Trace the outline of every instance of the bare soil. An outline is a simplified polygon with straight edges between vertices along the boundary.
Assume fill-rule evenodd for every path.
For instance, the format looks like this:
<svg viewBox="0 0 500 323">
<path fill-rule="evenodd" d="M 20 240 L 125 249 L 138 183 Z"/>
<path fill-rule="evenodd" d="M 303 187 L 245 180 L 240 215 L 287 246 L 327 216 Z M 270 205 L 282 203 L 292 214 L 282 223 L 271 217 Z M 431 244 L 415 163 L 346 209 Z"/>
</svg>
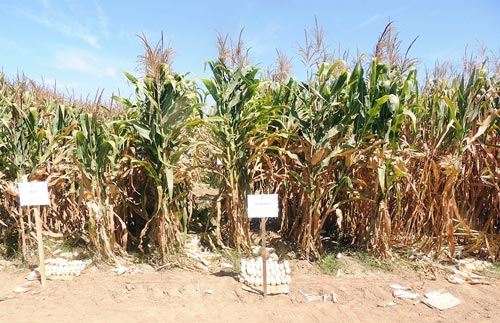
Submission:
<svg viewBox="0 0 500 323">
<path fill-rule="evenodd" d="M 250 322 L 476 322 L 500 322 L 500 288 L 489 285 L 451 284 L 442 276 L 432 280 L 408 269 L 398 269 L 391 273 L 368 270 L 353 270 L 339 277 L 321 274 L 316 266 L 304 261 L 293 261 L 292 266 L 292 281 L 289 294 L 269 296 L 265 299 L 260 295 L 245 291 L 235 277 L 235 273 L 227 270 L 213 273 L 175 269 L 157 271 L 143 264 L 140 272 L 117 275 L 108 268 L 92 266 L 86 269 L 81 275 L 70 281 L 47 281 L 47 286 L 42 289 L 38 281 L 27 283 L 26 278 L 30 269 L 17 269 L 12 266 L 0 265 L 0 322 Z M 420 295 L 432 291 L 447 291 L 462 300 L 460 305 L 444 311 L 433 309 L 421 303 L 414 305 L 415 300 L 393 299 L 389 285 L 394 283 L 409 287 Z M 298 290 L 311 295 L 336 294 L 338 302 L 318 300 L 308 301 Z M 13 292 L 15 286 L 29 286 L 30 290 L 19 294 Z M 391 307 L 380 307 L 393 300 L 398 304 Z"/>
</svg>

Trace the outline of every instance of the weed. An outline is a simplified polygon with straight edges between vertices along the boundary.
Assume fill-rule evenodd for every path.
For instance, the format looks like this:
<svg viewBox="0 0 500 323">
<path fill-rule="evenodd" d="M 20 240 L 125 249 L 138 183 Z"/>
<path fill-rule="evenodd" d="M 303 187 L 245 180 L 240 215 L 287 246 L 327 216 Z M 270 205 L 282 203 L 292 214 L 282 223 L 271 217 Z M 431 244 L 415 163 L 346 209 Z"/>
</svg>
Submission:
<svg viewBox="0 0 500 323">
<path fill-rule="evenodd" d="M 328 274 L 336 275 L 339 270 L 341 271 L 345 271 L 346 267 L 346 262 L 340 258 L 340 259 L 336 257 L 336 254 L 332 253 L 330 253 L 321 258 L 321 259 L 318 263 L 318 265 L 320 269 L 323 273 Z"/>
<path fill-rule="evenodd" d="M 493 266 L 486 268 L 481 274 L 487 277 L 489 277 L 495 279 L 500 279 L 500 263 L 498 262 L 497 262 L 493 264 Z"/>
<path fill-rule="evenodd" d="M 392 260 L 378 258 L 372 255 L 366 251 L 359 250 L 354 253 L 355 258 L 358 260 L 366 267 L 373 270 L 377 270 L 385 272 L 393 272 L 396 267 L 396 262 Z"/>
</svg>

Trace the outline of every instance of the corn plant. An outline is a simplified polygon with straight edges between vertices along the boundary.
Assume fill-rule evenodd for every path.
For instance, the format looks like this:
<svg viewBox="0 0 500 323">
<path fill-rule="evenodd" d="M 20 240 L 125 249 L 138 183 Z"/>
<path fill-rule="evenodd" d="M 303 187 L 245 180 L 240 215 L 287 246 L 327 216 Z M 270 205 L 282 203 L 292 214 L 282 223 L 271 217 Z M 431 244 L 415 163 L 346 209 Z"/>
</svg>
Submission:
<svg viewBox="0 0 500 323">
<path fill-rule="evenodd" d="M 23 79 L 11 84 L 3 81 L 0 96 L 0 148 L 1 154 L 0 161 L 3 177 L 2 181 L 3 191 L 7 193 L 2 201 L 4 210 L 14 218 L 23 248 L 23 256 L 26 256 L 25 241 L 31 227 L 31 219 L 29 214 L 23 214 L 14 202 L 17 197 L 15 182 L 22 180 L 47 180 L 51 189 L 56 189 L 64 180 L 60 179 L 65 175 L 63 169 L 71 154 L 71 133 L 75 126 L 71 107 L 56 103 L 58 102 L 33 83 Z M 64 213 L 59 200 L 52 199 L 53 208 L 44 208 L 43 217 L 47 229 L 59 232 L 66 230 L 60 226 L 66 220 L 62 218 Z"/>
<path fill-rule="evenodd" d="M 365 86 L 362 67 L 358 64 L 350 74 L 340 60 L 331 65 L 326 63 L 320 65 L 316 74 L 312 75 L 307 83 L 297 83 L 289 82 L 288 87 L 296 86 L 286 94 L 287 102 L 290 106 L 290 112 L 287 123 L 288 131 L 293 134 L 287 144 L 286 152 L 290 165 L 288 169 L 292 181 L 288 194 L 293 196 L 293 204 L 289 206 L 288 233 L 298 244 L 302 252 L 308 257 L 318 258 L 323 251 L 322 234 L 327 223 L 335 223 L 338 230 L 342 227 L 343 217 L 341 206 L 358 198 L 352 184 L 358 180 L 353 176 L 353 170 L 362 159 L 360 153 L 365 154 L 379 145 L 377 141 L 365 141 L 363 133 L 367 123 L 359 119 L 363 112 L 363 91 Z"/>
<path fill-rule="evenodd" d="M 125 148 L 125 138 L 113 132 L 113 123 L 118 125 L 121 121 L 106 122 L 97 118 L 96 114 L 82 113 L 79 119 L 79 127 L 75 133 L 76 150 L 73 161 L 80 171 L 77 181 L 79 190 L 79 204 L 82 214 L 87 221 L 87 230 L 90 247 L 98 252 L 96 256 L 102 256 L 106 258 L 113 258 L 115 252 L 119 250 L 115 229 L 121 221 L 115 211 L 115 204 L 120 201 L 119 191 L 114 183 Z"/>
<path fill-rule="evenodd" d="M 160 248 L 161 255 L 164 261 L 168 253 L 183 245 L 184 240 L 182 234 L 187 231 L 189 181 L 179 169 L 178 163 L 182 155 L 196 143 L 190 141 L 185 131 L 199 123 L 195 116 L 202 104 L 197 102 L 197 97 L 195 83 L 185 79 L 183 75 L 170 75 L 169 66 L 164 64 L 155 78 L 145 77 L 142 82 L 130 74 L 126 74 L 128 78 L 136 88 L 136 102 L 132 104 L 129 100 L 116 98 L 127 106 L 128 112 L 129 125 L 132 129 L 129 139 L 133 155 L 128 156 L 131 162 L 130 167 L 139 169 L 147 175 L 146 181 L 142 183 L 140 214 L 147 222 L 141 232 L 141 240 L 146 236 L 153 242 L 157 242 Z"/>
<path fill-rule="evenodd" d="M 258 77 L 258 69 L 254 67 L 241 65 L 234 70 L 227 68 L 221 60 L 208 63 L 213 73 L 213 78 L 203 80 L 208 92 L 215 102 L 215 114 L 207 119 L 213 138 L 210 148 L 213 153 L 214 158 L 218 158 L 222 164 L 219 173 L 221 177 L 220 197 L 222 206 L 216 221 L 220 227 L 222 218 L 227 222 L 227 239 L 231 245 L 239 249 L 249 249 L 249 224 L 246 212 L 246 195 L 254 193 L 254 185 L 262 168 L 258 166 L 260 161 L 264 157 L 276 134 L 272 134 L 272 120 L 276 119 L 276 112 L 280 109 L 265 104 L 260 97 L 262 89 L 262 83 Z M 223 243 L 219 230 L 217 238 L 219 245 Z"/>
<path fill-rule="evenodd" d="M 420 146 L 420 153 L 425 159 L 419 163 L 424 166 L 417 183 L 425 183 L 426 189 L 421 188 L 419 197 L 422 208 L 424 214 L 417 218 L 431 218 L 426 222 L 420 220 L 424 233 L 426 250 L 434 249 L 441 250 L 443 246 L 447 246 L 450 254 L 454 255 L 457 239 L 464 243 L 471 240 L 462 238 L 466 235 L 473 237 L 474 243 L 468 248 L 468 252 L 486 247 L 493 258 L 497 257 L 499 251 L 492 235 L 498 214 L 495 199 L 498 187 L 493 180 L 497 175 L 494 166 L 497 162 L 494 156 L 498 147 L 494 145 L 499 132 L 494 126 L 498 119 L 498 112 L 494 102 L 498 97 L 493 81 L 487 78 L 483 68 L 473 68 L 470 74 L 464 73 L 453 79 L 433 79 L 429 86 L 426 105 L 431 107 L 428 114 L 421 117 L 421 124 L 430 129 L 428 133 L 422 132 L 422 138 L 426 138 L 425 145 Z"/>
</svg>

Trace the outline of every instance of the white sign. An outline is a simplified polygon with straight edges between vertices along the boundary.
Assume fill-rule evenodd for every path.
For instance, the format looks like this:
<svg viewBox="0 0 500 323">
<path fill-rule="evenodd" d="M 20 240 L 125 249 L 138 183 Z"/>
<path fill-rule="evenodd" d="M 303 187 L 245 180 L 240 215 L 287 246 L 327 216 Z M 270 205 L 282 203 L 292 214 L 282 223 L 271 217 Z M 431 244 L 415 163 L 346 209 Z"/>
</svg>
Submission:
<svg viewBox="0 0 500 323">
<path fill-rule="evenodd" d="M 278 217 L 278 211 L 279 213 L 278 204 L 278 194 L 258 194 L 254 195 L 247 195 L 248 201 L 248 214 L 249 218 Z"/>
<path fill-rule="evenodd" d="M 49 200 L 48 187 L 47 182 L 24 182 L 22 183 L 18 183 L 18 186 L 20 198 L 20 206 L 28 206 L 49 205 Z"/>
</svg>

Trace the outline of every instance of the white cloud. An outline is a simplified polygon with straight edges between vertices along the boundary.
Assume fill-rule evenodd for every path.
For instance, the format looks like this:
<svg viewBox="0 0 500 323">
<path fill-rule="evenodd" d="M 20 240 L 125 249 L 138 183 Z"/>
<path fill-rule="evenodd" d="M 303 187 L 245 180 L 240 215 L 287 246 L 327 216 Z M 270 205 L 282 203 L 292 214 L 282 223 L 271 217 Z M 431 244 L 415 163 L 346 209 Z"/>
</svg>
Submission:
<svg viewBox="0 0 500 323">
<path fill-rule="evenodd" d="M 378 14 L 374 14 L 364 21 L 358 26 L 361 28 L 367 26 L 383 18 L 384 17 Z"/>
<path fill-rule="evenodd" d="M 118 79 L 120 68 L 116 65 L 117 63 L 103 57 L 99 56 L 95 53 L 90 51 L 74 49 L 63 49 L 65 50 L 60 50 L 55 53 L 55 58 L 57 65 L 60 69 L 66 69 L 75 71 L 95 77 L 100 78 L 108 77 L 109 78 Z"/>
<path fill-rule="evenodd" d="M 61 1 L 54 5 L 48 0 L 42 0 L 39 8 L 28 7 L 22 8 L 19 7 L 15 9 L 23 16 L 34 22 L 46 27 L 52 30 L 70 37 L 78 39 L 95 48 L 99 48 L 99 39 L 102 37 L 107 39 L 109 36 L 107 18 L 103 10 L 96 1 L 94 7 L 88 7 L 95 10 L 95 12 L 86 12 L 87 8 L 79 7 L 77 2 L 69 1 Z M 95 22 L 95 17 L 97 17 L 97 25 Z"/>
<path fill-rule="evenodd" d="M 58 32 L 66 35 L 67 36 L 77 38 L 92 46 L 92 47 L 99 48 L 98 40 L 98 36 L 94 35 L 84 26 L 78 23 L 74 23 L 68 24 L 57 18 L 42 16 L 37 16 L 29 13 L 25 13 L 26 17 L 39 24 L 47 27 Z"/>
<path fill-rule="evenodd" d="M 89 44 L 94 47 L 98 48 L 99 46 L 97 37 L 90 35 L 82 35 L 82 39 L 83 39 Z"/>
<path fill-rule="evenodd" d="M 114 67 L 109 66 L 105 68 L 103 72 L 104 72 L 105 75 L 109 77 L 116 78 L 118 77 L 118 72 L 116 68 Z"/>
</svg>

